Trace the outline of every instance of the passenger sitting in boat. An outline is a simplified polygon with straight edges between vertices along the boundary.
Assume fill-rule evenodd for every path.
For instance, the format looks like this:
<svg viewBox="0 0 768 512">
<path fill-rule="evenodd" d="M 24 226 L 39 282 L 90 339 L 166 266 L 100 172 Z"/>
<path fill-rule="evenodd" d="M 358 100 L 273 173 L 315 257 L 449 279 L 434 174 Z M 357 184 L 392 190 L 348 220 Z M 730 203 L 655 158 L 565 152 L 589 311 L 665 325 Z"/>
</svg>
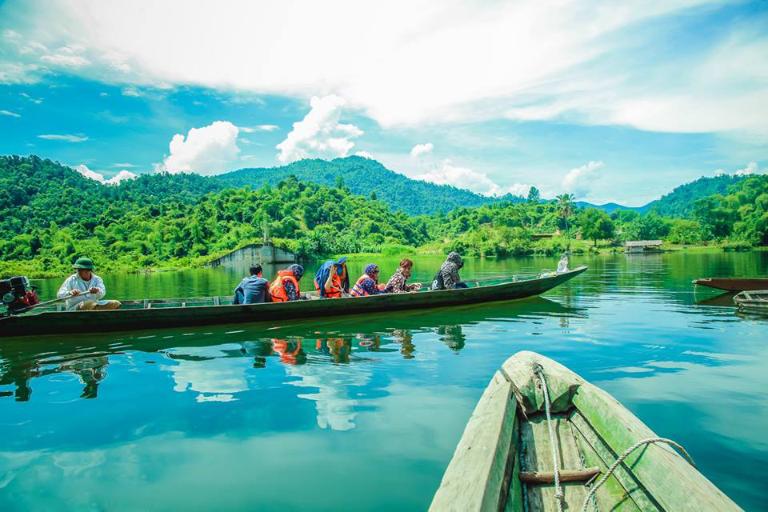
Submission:
<svg viewBox="0 0 768 512">
<path fill-rule="evenodd" d="M 405 258 L 400 263 L 399 267 L 388 281 L 385 287 L 385 292 L 390 293 L 402 293 L 415 291 L 421 288 L 421 283 L 407 284 L 407 279 L 411 276 L 411 272 L 413 264 L 412 260 Z"/>
<path fill-rule="evenodd" d="M 68 311 L 81 310 L 107 310 L 118 309 L 122 304 L 117 300 L 101 300 L 107 293 L 102 279 L 93 273 L 94 263 L 90 258 L 80 257 L 73 265 L 76 273 L 67 278 L 61 286 L 57 294 L 57 298 L 62 299 L 67 298 L 66 307 Z"/>
<path fill-rule="evenodd" d="M 330 298 L 339 298 L 349 293 L 349 279 L 346 267 L 346 257 L 342 257 L 336 261 L 330 260 L 325 262 L 316 273 L 314 282 L 315 288 L 321 297 Z"/>
<path fill-rule="evenodd" d="M 568 264 L 569 266 L 569 261 L 568 252 L 564 253 L 559 262 L 557 268 L 556 272 L 559 274 L 560 273 L 568 272 L 569 271 Z"/>
<path fill-rule="evenodd" d="M 467 284 L 461 281 L 459 274 L 459 269 L 463 268 L 463 261 L 460 255 L 455 252 L 451 252 L 436 275 L 431 286 L 431 290 L 437 290 L 461 288 L 468 288 Z"/>
<path fill-rule="evenodd" d="M 304 273 L 304 269 L 301 265 L 295 264 L 291 264 L 287 269 L 279 271 L 277 277 L 270 286 L 269 291 L 272 302 L 285 302 L 305 299 L 300 292 L 299 282 Z"/>
<path fill-rule="evenodd" d="M 370 264 L 365 267 L 365 272 L 357 281 L 350 292 L 352 296 L 358 297 L 362 296 L 375 295 L 385 293 L 382 286 L 378 285 L 378 277 L 380 272 L 379 267 L 375 264 Z"/>
<path fill-rule="evenodd" d="M 242 280 L 234 291 L 234 304 L 252 304 L 268 302 L 268 294 L 269 282 L 261 276 L 263 270 L 261 265 L 254 265 L 249 268 L 250 275 Z"/>
</svg>

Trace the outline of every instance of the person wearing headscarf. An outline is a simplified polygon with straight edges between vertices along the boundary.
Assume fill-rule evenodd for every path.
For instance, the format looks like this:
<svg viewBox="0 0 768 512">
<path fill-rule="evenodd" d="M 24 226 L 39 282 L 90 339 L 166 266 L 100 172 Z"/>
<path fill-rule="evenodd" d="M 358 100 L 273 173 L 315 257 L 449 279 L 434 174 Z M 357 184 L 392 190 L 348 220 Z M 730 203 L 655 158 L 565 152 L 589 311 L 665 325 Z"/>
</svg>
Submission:
<svg viewBox="0 0 768 512">
<path fill-rule="evenodd" d="M 277 276 L 270 286 L 269 291 L 272 302 L 285 302 L 299 300 L 303 299 L 300 290 L 299 282 L 304 273 L 304 269 L 301 265 L 295 264 L 291 264 L 287 269 L 279 271 Z"/>
<path fill-rule="evenodd" d="M 346 265 L 346 257 L 342 257 L 336 261 L 330 260 L 325 262 L 316 273 L 314 281 L 314 286 L 320 297 L 329 298 L 339 298 L 350 293 L 349 278 Z"/>
<path fill-rule="evenodd" d="M 399 267 L 387 282 L 384 290 L 388 293 L 404 293 L 419 290 L 421 287 L 421 283 L 407 284 L 407 279 L 410 278 L 413 264 L 413 261 L 408 258 L 404 258 L 400 263 Z"/>
<path fill-rule="evenodd" d="M 356 282 L 351 291 L 351 295 L 356 297 L 381 294 L 384 293 L 383 289 L 379 287 L 378 280 L 380 271 L 378 266 L 375 264 L 370 264 L 365 267 L 364 273 Z"/>
<path fill-rule="evenodd" d="M 467 288 L 466 283 L 462 282 L 459 275 L 459 271 L 463 266 L 463 261 L 460 255 L 456 252 L 452 252 L 448 254 L 447 258 L 436 275 L 431 286 L 431 290 L 439 290 L 461 288 Z"/>
</svg>

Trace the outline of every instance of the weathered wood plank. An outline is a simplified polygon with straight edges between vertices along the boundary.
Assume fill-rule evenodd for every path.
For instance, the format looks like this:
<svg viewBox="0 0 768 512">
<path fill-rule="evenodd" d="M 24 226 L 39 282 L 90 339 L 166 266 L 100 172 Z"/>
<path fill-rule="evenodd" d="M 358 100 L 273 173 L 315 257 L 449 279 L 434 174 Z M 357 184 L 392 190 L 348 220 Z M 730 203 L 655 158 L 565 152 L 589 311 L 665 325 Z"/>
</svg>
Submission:
<svg viewBox="0 0 768 512">
<path fill-rule="evenodd" d="M 516 403 L 510 399 L 511 393 L 510 383 L 500 372 L 496 372 L 477 405 L 469 421 L 430 507 L 431 511 L 456 511 L 467 512 L 499 510 L 506 500 L 507 490 L 505 486 L 511 479 L 507 477 L 509 456 L 514 456 L 515 446 L 512 439 L 516 418 Z"/>
<path fill-rule="evenodd" d="M 600 467 L 590 467 L 590 468 L 575 470 L 576 469 L 566 470 L 560 470 L 558 473 L 558 479 L 562 482 L 584 482 L 588 481 L 601 473 Z M 519 476 L 520 481 L 527 484 L 553 484 L 555 477 L 554 471 L 531 471 L 527 472 L 521 472 Z"/>
</svg>

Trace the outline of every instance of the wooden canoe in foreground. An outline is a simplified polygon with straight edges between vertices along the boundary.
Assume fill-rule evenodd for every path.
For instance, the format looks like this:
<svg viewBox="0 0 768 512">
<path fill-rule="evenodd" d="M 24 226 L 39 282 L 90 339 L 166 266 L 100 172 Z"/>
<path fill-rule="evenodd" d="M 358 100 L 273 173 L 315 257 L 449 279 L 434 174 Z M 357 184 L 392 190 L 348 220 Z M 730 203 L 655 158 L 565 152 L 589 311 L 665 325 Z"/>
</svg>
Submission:
<svg viewBox="0 0 768 512">
<path fill-rule="evenodd" d="M 679 453 L 661 441 L 640 445 L 625 458 L 608 477 L 604 478 L 612 464 L 629 448 L 647 439 L 658 439 L 656 434 L 610 395 L 554 361 L 533 352 L 519 352 L 505 362 L 493 377 L 473 413 L 431 504 L 430 511 L 558 511 L 554 481 L 553 443 L 556 449 L 562 493 L 562 510 L 575 512 L 620 510 L 645 511 L 731 511 L 741 509 L 700 473 Z M 545 382 L 551 410 L 551 419 L 548 423 L 541 374 Z M 591 488 L 598 485 L 593 497 L 588 497 Z"/>
<path fill-rule="evenodd" d="M 739 310 L 744 312 L 764 314 L 768 315 L 768 290 L 759 290 L 757 291 L 744 291 L 739 293 L 733 297 L 734 303 L 738 306 Z"/>
<path fill-rule="evenodd" d="M 105 311 L 44 311 L 0 318 L 0 337 L 69 333 L 117 331 L 252 322 L 266 322 L 336 317 L 346 315 L 459 305 L 525 298 L 541 294 L 569 280 L 585 271 L 588 267 L 582 266 L 563 273 L 549 273 L 541 276 L 463 289 L 445 290 L 398 294 L 386 294 L 364 297 L 242 305 L 225 304 L 226 299 L 217 297 L 210 299 L 195 299 L 124 301 L 121 309 Z"/>
<path fill-rule="evenodd" d="M 693 284 L 709 287 L 732 292 L 748 291 L 753 290 L 764 290 L 768 289 L 768 278 L 701 278 L 693 281 Z"/>
</svg>

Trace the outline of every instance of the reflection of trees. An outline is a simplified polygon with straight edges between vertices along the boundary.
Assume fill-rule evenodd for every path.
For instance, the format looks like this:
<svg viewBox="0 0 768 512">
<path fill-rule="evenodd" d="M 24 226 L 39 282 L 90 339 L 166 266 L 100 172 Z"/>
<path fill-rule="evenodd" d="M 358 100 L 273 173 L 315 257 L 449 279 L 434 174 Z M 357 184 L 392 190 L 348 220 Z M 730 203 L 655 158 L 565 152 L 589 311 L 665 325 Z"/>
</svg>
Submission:
<svg viewBox="0 0 768 512">
<path fill-rule="evenodd" d="M 455 325 L 447 325 L 439 326 L 436 331 L 439 336 L 441 341 L 445 343 L 450 349 L 456 352 L 460 351 L 466 345 L 466 336 L 463 334 L 462 325 L 459 324 Z"/>
<path fill-rule="evenodd" d="M 415 346 L 413 343 L 413 335 L 411 331 L 406 329 L 394 329 L 392 332 L 392 336 L 395 342 L 399 343 L 401 347 L 400 352 L 403 356 L 404 359 L 414 359 Z"/>
<path fill-rule="evenodd" d="M 11 366 L 9 370 L 0 376 L 0 385 L 14 384 L 16 388 L 14 394 L 16 401 L 30 401 L 32 390 L 29 381 L 34 378 L 44 377 L 50 375 L 64 373 L 70 373 L 78 377 L 84 387 L 80 397 L 89 399 L 98 397 L 98 385 L 106 376 L 105 368 L 109 363 L 108 357 L 104 355 L 88 356 L 63 361 L 51 368 L 44 368 L 39 359 L 34 359 L 15 366 Z M 54 362 L 44 362 L 46 366 Z"/>
</svg>

